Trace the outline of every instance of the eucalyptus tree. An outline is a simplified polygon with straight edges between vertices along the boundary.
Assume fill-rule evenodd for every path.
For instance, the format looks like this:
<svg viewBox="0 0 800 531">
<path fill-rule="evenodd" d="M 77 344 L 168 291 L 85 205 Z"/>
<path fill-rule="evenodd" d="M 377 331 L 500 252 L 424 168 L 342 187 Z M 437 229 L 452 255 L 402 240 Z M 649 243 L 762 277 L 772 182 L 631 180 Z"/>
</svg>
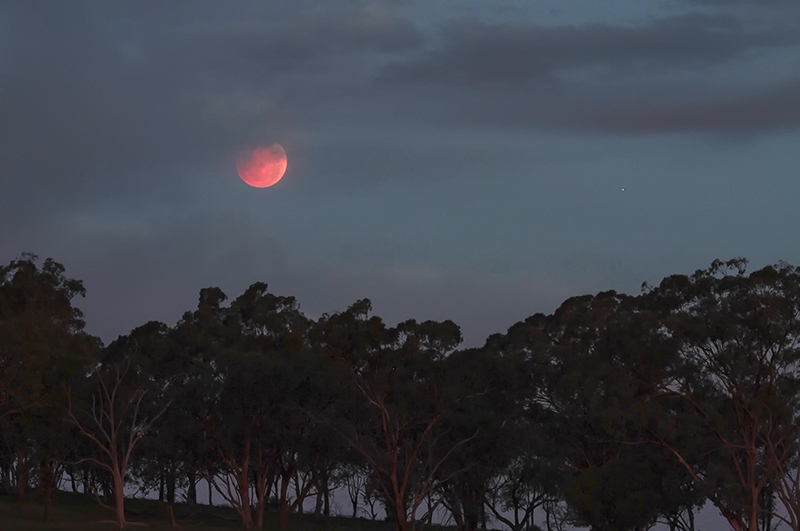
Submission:
<svg viewBox="0 0 800 531">
<path fill-rule="evenodd" d="M 86 296 L 82 281 L 66 278 L 64 266 L 49 258 L 39 267 L 37 263 L 38 256 L 25 252 L 21 257 L 0 268 L 0 409 L 0 416 L 4 417 L 21 412 L 32 407 L 52 404 L 47 395 L 54 383 L 47 380 L 49 372 L 59 370 L 58 358 L 68 356 L 70 350 L 75 350 L 77 340 L 83 339 L 84 320 L 82 312 L 71 304 L 75 296 Z"/>
<path fill-rule="evenodd" d="M 221 306 L 226 297 L 219 289 L 211 288 L 202 291 L 197 311 L 184 316 L 178 327 L 199 346 L 196 362 L 201 369 L 202 395 L 198 397 L 203 406 L 200 416 L 220 466 L 211 480 L 219 494 L 240 513 L 244 527 L 262 527 L 270 487 L 274 474 L 280 474 L 281 528 L 286 528 L 289 514 L 299 502 L 288 500 L 289 483 L 302 459 L 302 449 L 313 424 L 306 402 L 317 396 L 315 360 L 307 347 L 307 320 L 300 311 L 295 298 L 272 295 L 263 282 L 252 285 L 228 307 Z M 251 484 L 255 491 L 255 500 L 251 499 Z"/>
<path fill-rule="evenodd" d="M 250 472 L 253 453 L 261 455 L 260 437 L 265 431 L 260 415 L 261 397 L 257 391 L 262 368 L 256 357 L 241 355 L 233 348 L 241 333 L 238 323 L 231 317 L 229 308 L 221 306 L 228 297 L 218 288 L 201 289 L 197 310 L 185 314 L 177 325 L 185 343 L 184 347 L 193 359 L 199 374 L 190 387 L 196 394 L 198 408 L 196 412 L 216 456 L 216 465 L 206 464 L 213 475 L 209 474 L 208 479 L 220 495 L 239 513 L 245 528 L 252 528 L 254 523 L 250 497 Z M 263 476 L 263 466 L 260 471 Z"/>
<path fill-rule="evenodd" d="M 454 471 L 461 471 L 442 483 L 436 492 L 441 496 L 439 500 L 450 512 L 458 528 L 473 531 L 485 524 L 487 508 L 494 513 L 496 499 L 492 491 L 499 477 L 504 475 L 511 463 L 525 452 L 529 429 L 523 397 L 529 385 L 530 375 L 511 357 L 505 357 L 489 349 L 468 349 L 454 352 L 441 362 L 449 386 L 461 395 L 475 395 L 472 399 L 459 402 L 442 420 L 442 441 L 449 441 L 445 446 L 454 445 L 473 434 L 479 434 L 470 444 L 457 446 L 448 460 L 439 470 L 439 478 L 446 478 Z M 527 527 L 527 518 L 519 528 Z"/>
<path fill-rule="evenodd" d="M 177 445 L 184 460 L 184 472 L 186 476 L 188 503 L 196 503 L 196 482 L 201 478 L 206 480 L 208 488 L 208 504 L 212 503 L 214 478 L 223 468 L 219 455 L 208 430 L 209 422 L 209 407 L 219 398 L 218 371 L 220 354 L 232 340 L 228 336 L 232 334 L 226 307 L 221 304 L 228 298 L 218 287 L 200 289 L 197 310 L 185 312 L 179 321 L 169 332 L 169 340 L 177 358 L 184 369 L 183 378 L 176 401 L 181 404 L 179 429 L 166 433 L 177 435 Z"/>
<path fill-rule="evenodd" d="M 561 494 L 569 504 L 574 524 L 590 526 L 596 530 L 624 530 L 652 524 L 663 510 L 664 486 L 660 480 L 665 471 L 676 468 L 666 451 L 645 438 L 645 431 L 662 413 L 652 399 L 670 364 L 674 361 L 675 349 L 672 340 L 658 335 L 659 324 L 655 314 L 640 310 L 638 298 L 606 291 L 595 296 L 574 297 L 566 301 L 551 315 L 537 314 L 511 327 L 506 335 L 490 337 L 489 344 L 503 352 L 515 353 L 526 358 L 529 370 L 537 377 L 527 398 L 530 409 L 538 418 L 537 428 L 557 443 L 562 465 Z M 554 471 L 551 465 L 544 470 Z"/>
<path fill-rule="evenodd" d="M 197 371 L 192 359 L 183 347 L 177 330 L 159 322 L 152 321 L 134 329 L 127 335 L 119 338 L 106 348 L 104 355 L 105 362 L 121 363 L 130 352 L 137 353 L 133 358 L 136 373 L 159 391 L 157 397 L 165 404 L 171 401 L 179 406 L 166 409 L 156 432 L 151 432 L 141 441 L 140 450 L 133 457 L 132 470 L 141 483 L 140 488 L 147 492 L 158 489 L 160 500 L 174 505 L 178 486 L 186 486 L 188 500 L 194 502 L 196 498 L 195 488 L 199 456 L 204 448 L 202 424 L 197 417 L 197 405 L 193 394 Z"/>
<path fill-rule="evenodd" d="M 49 517 L 49 504 L 54 492 L 54 483 L 68 446 L 61 424 L 58 408 L 65 402 L 64 386 L 96 356 L 100 345 L 99 340 L 85 333 L 83 315 L 72 303 L 76 297 L 86 295 L 81 281 L 65 277 L 65 267 L 49 257 L 39 266 L 36 254 L 24 253 L 21 257 L 0 268 L 0 418 L 6 419 L 9 424 L 8 434 L 13 437 L 17 464 L 17 498 L 22 499 L 27 481 L 25 475 L 28 462 L 37 461 L 45 502 L 45 517 Z"/>
<path fill-rule="evenodd" d="M 287 528 L 289 514 L 298 508 L 312 488 L 316 487 L 323 469 L 321 461 L 323 453 L 313 443 L 317 429 L 313 414 L 326 400 L 323 358 L 310 350 L 308 335 L 310 322 L 301 312 L 295 298 L 279 296 L 269 293 L 265 283 L 255 283 L 231 304 L 231 314 L 240 327 L 241 335 L 237 348 L 242 352 L 258 356 L 267 371 L 259 383 L 258 393 L 264 393 L 260 420 L 269 428 L 269 444 L 262 450 L 270 456 L 256 471 L 256 486 L 259 528 L 263 521 L 263 511 L 266 504 L 267 466 L 271 466 L 280 478 L 279 501 L 279 528 Z M 302 471 L 306 472 L 305 481 L 291 502 L 288 497 L 290 481 Z M 260 480 L 258 470 L 266 471 Z"/>
<path fill-rule="evenodd" d="M 761 514 L 772 513 L 797 531 L 800 524 L 800 514 L 797 454 L 800 414 L 800 269 L 781 262 L 746 275 L 746 260 L 736 259 L 725 262 L 717 260 L 708 269 L 696 271 L 692 276 L 673 275 L 647 290 L 646 299 L 663 317 L 662 335 L 677 343 L 681 359 L 660 388 L 660 397 L 673 411 L 673 426 L 662 426 L 661 442 L 684 468 L 692 480 L 706 492 L 709 498 L 736 531 L 757 531 Z M 763 494 L 771 485 L 786 511 L 774 511 L 766 505 Z"/>
<path fill-rule="evenodd" d="M 150 383 L 148 375 L 139 373 L 132 359 L 128 359 L 119 363 L 110 362 L 96 367 L 86 386 L 87 394 L 74 400 L 71 389 L 68 393 L 67 419 L 78 428 L 81 434 L 94 444 L 100 455 L 83 457 L 75 463 L 87 462 L 93 463 L 111 474 L 118 528 L 123 529 L 127 526 L 124 508 L 126 474 L 136 446 L 171 403 L 164 403 L 160 396 L 161 390 Z"/>
<path fill-rule="evenodd" d="M 358 452 L 372 471 L 387 504 L 387 513 L 395 522 L 398 530 L 415 529 L 416 513 L 428 493 L 457 474 L 461 470 L 454 470 L 442 478 L 440 471 L 458 447 L 474 439 L 478 432 L 471 433 L 459 440 L 445 442 L 442 424 L 443 418 L 467 397 L 445 377 L 442 361 L 461 341 L 460 329 L 453 322 L 418 322 L 410 320 L 388 329 L 379 317 L 370 316 L 371 303 L 362 299 L 343 312 L 325 316 L 317 322 L 315 341 L 332 358 L 337 360 L 341 375 L 348 386 L 330 413 L 329 422 L 350 446 Z"/>
</svg>

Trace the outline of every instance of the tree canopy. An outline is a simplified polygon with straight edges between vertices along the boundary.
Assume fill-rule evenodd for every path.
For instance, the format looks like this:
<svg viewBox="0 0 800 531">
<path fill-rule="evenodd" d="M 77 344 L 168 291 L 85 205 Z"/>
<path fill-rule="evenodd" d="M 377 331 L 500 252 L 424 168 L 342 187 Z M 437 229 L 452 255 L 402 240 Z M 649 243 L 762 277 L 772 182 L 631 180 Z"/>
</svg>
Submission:
<svg viewBox="0 0 800 531">
<path fill-rule="evenodd" d="M 5 485 L 13 468 L 17 497 L 36 484 L 50 501 L 68 475 L 72 488 L 115 506 L 119 528 L 127 527 L 123 493 L 132 486 L 172 504 L 181 499 L 196 505 L 201 479 L 237 511 L 244 528 L 262 528 L 265 513 L 274 507 L 281 528 L 287 528 L 290 515 L 312 503 L 317 517 L 331 513 L 333 491 L 347 491 L 353 514 L 375 517 L 377 504 L 400 531 L 418 529 L 443 516 L 463 531 L 494 525 L 517 531 L 578 525 L 597 531 L 643 530 L 661 522 L 676 530 L 693 531 L 695 511 L 711 502 L 735 531 L 770 531 L 776 520 L 800 531 L 800 417 L 800 269 L 782 262 L 748 273 L 745 259 L 718 261 L 690 275 L 673 275 L 633 296 L 610 291 L 567 299 L 551 314 L 535 314 L 490 337 L 482 348 L 460 349 L 461 331 L 453 321 L 405 321 L 392 325 L 373 313 L 369 299 L 358 300 L 344 310 L 312 319 L 303 314 L 296 298 L 272 294 L 264 282 L 255 283 L 232 301 L 217 287 L 202 288 L 197 305 L 172 326 L 149 321 L 107 345 L 85 333 L 83 316 L 72 302 L 86 293 L 81 282 L 67 277 L 61 263 L 27 254 L 0 268 L 0 467 Z"/>
</svg>

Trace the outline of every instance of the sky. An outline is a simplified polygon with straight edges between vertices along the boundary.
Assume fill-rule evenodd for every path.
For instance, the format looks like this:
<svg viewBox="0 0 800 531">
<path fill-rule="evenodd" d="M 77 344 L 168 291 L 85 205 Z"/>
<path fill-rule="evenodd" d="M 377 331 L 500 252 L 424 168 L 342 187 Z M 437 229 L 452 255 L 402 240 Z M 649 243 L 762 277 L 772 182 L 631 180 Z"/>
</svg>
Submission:
<svg viewBox="0 0 800 531">
<path fill-rule="evenodd" d="M 6 264 L 26 251 L 63 263 L 68 277 L 82 279 L 88 295 L 75 303 L 86 312 L 87 330 L 108 342 L 153 319 L 172 325 L 197 304 L 199 289 L 217 285 L 233 300 L 254 282 L 266 282 L 274 294 L 295 296 L 309 318 L 343 310 L 360 298 L 370 298 L 375 313 L 392 325 L 406 319 L 456 321 L 469 347 L 537 312 L 552 312 L 568 297 L 612 289 L 633 294 L 669 275 L 708 267 L 713 259 L 748 258 L 752 269 L 782 260 L 800 266 L 800 4 L 795 0 L 477 0 L 161 2 L 49 2 L 1 0 L 0 5 L 0 263 Z M 236 162 L 243 152 L 278 142 L 285 148 L 289 165 L 281 182 L 263 190 L 248 186 L 236 174 Z"/>
</svg>

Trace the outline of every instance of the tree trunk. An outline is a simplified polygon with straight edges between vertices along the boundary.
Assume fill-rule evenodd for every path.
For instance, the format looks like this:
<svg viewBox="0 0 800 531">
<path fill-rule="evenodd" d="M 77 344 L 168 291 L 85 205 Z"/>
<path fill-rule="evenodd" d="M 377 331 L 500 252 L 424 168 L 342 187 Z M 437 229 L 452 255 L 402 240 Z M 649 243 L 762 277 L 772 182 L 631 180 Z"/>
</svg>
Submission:
<svg viewBox="0 0 800 531">
<path fill-rule="evenodd" d="M 115 465 L 113 472 L 113 486 L 115 502 L 115 506 L 118 528 L 121 529 L 125 529 L 126 523 L 124 509 L 124 478 L 120 470 Z"/>
<path fill-rule="evenodd" d="M 460 501 L 456 495 L 454 494 L 452 490 L 446 490 L 445 497 L 451 513 L 458 529 L 464 529 L 464 522 L 462 510 Z"/>
<path fill-rule="evenodd" d="M 40 461 L 41 488 L 44 505 L 44 521 L 49 522 L 51 519 L 51 509 L 54 496 L 55 471 L 54 473 L 52 462 L 44 459 Z"/>
<path fill-rule="evenodd" d="M 287 528 L 289 515 L 287 497 L 289 484 L 291 477 L 291 473 L 282 473 L 281 476 L 280 509 L 279 520 L 279 529 L 284 530 Z"/>
<path fill-rule="evenodd" d="M 330 491 L 329 487 L 328 476 L 326 475 L 324 479 L 323 504 L 323 513 L 325 517 L 330 517 Z"/>
<path fill-rule="evenodd" d="M 401 500 L 396 503 L 395 508 L 396 527 L 397 531 L 408 531 L 408 525 L 406 511 L 404 502 Z"/>
<path fill-rule="evenodd" d="M 546 521 L 546 527 L 547 531 L 552 531 L 550 520 L 550 516 L 551 516 L 550 512 L 547 506 L 545 504 L 544 508 Z"/>
<path fill-rule="evenodd" d="M 177 524 L 175 519 L 173 507 L 172 505 L 168 505 L 167 507 L 168 517 L 170 523 L 170 527 L 173 529 L 177 529 Z"/>
<path fill-rule="evenodd" d="M 197 475 L 196 470 L 194 464 L 191 464 L 187 473 L 187 478 L 188 486 L 187 491 L 186 500 L 188 504 L 193 506 L 197 504 Z"/>
<path fill-rule="evenodd" d="M 483 501 L 477 492 L 471 489 L 466 492 L 465 500 L 461 504 L 464 512 L 463 515 L 464 520 L 462 529 L 469 531 L 476 531 L 481 523 L 482 515 L 481 510 L 483 507 Z"/>
<path fill-rule="evenodd" d="M 253 522 L 250 501 L 250 490 L 248 469 L 249 463 L 249 458 L 243 459 L 242 467 L 238 474 L 238 486 L 241 503 L 241 513 L 243 525 L 246 529 L 251 529 L 253 526 Z"/>
<path fill-rule="evenodd" d="M 256 476 L 255 486 L 257 502 L 256 503 L 256 515 L 257 521 L 256 526 L 259 530 L 263 528 L 263 520 L 268 498 L 268 487 L 262 472 L 259 472 Z"/>
<path fill-rule="evenodd" d="M 323 502 L 323 493 L 321 489 L 317 491 L 314 513 L 314 521 L 320 521 L 322 512 Z"/>
<path fill-rule="evenodd" d="M 25 485 L 26 481 L 25 474 L 25 458 L 24 451 L 20 446 L 17 450 L 16 487 L 16 502 L 23 502 L 25 495 Z"/>
<path fill-rule="evenodd" d="M 11 482 L 10 477 L 11 472 L 10 468 L 5 466 L 0 466 L 0 472 L 2 475 L 2 492 L 5 493 L 10 492 L 10 486 Z"/>
<path fill-rule="evenodd" d="M 299 477 L 299 473 L 295 471 L 293 478 L 295 489 L 295 497 L 297 510 L 300 515 L 304 512 L 303 504 L 304 504 L 305 495 L 302 491 L 300 484 Z"/>
<path fill-rule="evenodd" d="M 176 479 L 176 474 L 175 469 L 174 462 L 170 461 L 167 465 L 165 470 L 166 496 L 166 502 L 170 505 L 174 505 L 175 501 Z"/>
</svg>

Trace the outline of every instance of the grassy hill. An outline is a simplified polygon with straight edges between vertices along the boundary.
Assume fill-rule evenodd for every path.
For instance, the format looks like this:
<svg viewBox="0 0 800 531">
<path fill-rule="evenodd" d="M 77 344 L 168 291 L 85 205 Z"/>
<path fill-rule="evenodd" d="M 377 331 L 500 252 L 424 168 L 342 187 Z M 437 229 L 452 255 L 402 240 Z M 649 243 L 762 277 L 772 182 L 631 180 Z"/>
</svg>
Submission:
<svg viewBox="0 0 800 531">
<path fill-rule="evenodd" d="M 50 522 L 43 522 L 44 506 L 33 494 L 28 502 L 18 503 L 8 496 L 0 496 L 0 531 L 62 531 L 111 530 L 116 528 L 113 512 L 100 506 L 91 496 L 59 491 L 52 508 L 52 518 Z M 179 529 L 199 529 L 205 531 L 243 529 L 236 512 L 230 508 L 199 505 L 194 507 L 183 504 L 175 504 L 174 512 Z M 391 523 L 341 517 L 330 517 L 318 522 L 314 520 L 313 515 L 297 514 L 290 517 L 289 531 L 393 531 L 395 527 Z M 171 531 L 166 505 L 157 501 L 136 499 L 128 499 L 126 503 L 126 511 L 130 529 L 146 529 L 156 531 Z M 277 514 L 268 512 L 265 516 L 265 530 L 277 531 Z M 442 530 L 446 528 L 433 527 Z"/>
</svg>

